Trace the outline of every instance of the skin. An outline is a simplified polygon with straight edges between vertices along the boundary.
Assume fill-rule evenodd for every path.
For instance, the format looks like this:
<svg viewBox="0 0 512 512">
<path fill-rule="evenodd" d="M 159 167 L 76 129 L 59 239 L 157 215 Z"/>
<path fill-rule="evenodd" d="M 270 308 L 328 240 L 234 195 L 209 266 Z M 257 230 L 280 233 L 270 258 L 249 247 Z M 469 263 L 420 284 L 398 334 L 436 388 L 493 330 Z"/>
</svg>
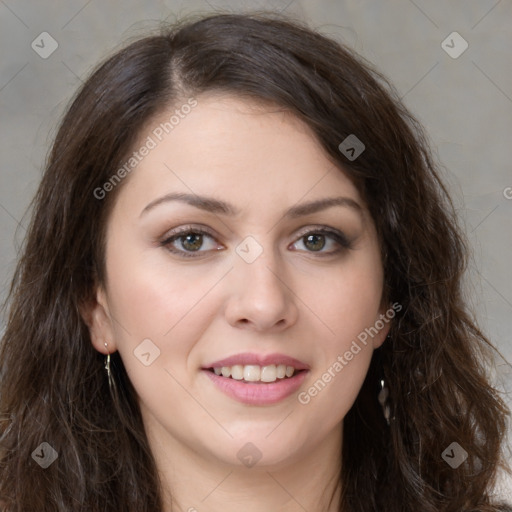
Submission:
<svg viewBox="0 0 512 512">
<path fill-rule="evenodd" d="M 389 306 L 382 303 L 383 271 L 375 229 L 367 209 L 352 181 L 330 160 L 308 127 L 290 114 L 226 95 L 198 95 L 198 105 L 142 160 L 123 185 L 108 223 L 106 257 L 107 283 L 97 289 L 96 301 L 85 314 L 94 347 L 104 355 L 118 350 L 138 396 L 148 438 L 163 480 L 167 511 L 311 511 L 338 510 L 342 420 L 356 398 L 369 367 L 372 351 L 383 343 L 390 326 L 386 324 L 323 389 L 305 405 L 298 402 L 296 393 L 274 405 L 257 406 L 243 404 L 221 393 L 201 370 L 205 364 L 242 352 L 287 354 L 308 364 L 311 368 L 300 391 L 307 390 L 348 350 L 359 333 L 376 322 Z M 193 258 L 181 257 L 160 244 L 174 228 L 189 225 L 211 229 Z M 141 214 L 148 204 L 174 191 L 215 197 L 240 210 L 236 216 L 207 212 L 180 201 L 162 203 Z M 286 209 L 313 200 L 340 196 L 352 199 L 361 207 L 335 206 L 293 219 L 282 217 Z M 320 225 L 344 232 L 352 247 L 344 248 L 328 235 L 309 243 L 302 232 L 315 230 Z M 234 249 L 250 234 L 264 250 L 251 264 L 242 259 Z M 150 339 L 161 352 L 151 365 L 145 367 L 133 352 L 144 339 Z M 263 455 L 256 465 L 248 469 L 237 457 L 237 452 L 250 441 Z M 170 114 L 164 111 L 141 132 L 140 143 Z M 181 238 L 171 244 L 183 252 L 190 248 Z"/>
</svg>

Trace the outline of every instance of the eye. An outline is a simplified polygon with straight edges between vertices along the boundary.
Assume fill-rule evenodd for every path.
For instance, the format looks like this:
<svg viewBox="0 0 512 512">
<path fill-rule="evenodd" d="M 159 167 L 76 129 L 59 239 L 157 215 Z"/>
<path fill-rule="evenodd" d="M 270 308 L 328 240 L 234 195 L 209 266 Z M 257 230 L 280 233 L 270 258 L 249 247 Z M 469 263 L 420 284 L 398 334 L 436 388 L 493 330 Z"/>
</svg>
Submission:
<svg viewBox="0 0 512 512">
<path fill-rule="evenodd" d="M 319 253 L 323 255 L 330 255 L 338 253 L 351 248 L 351 243 L 342 232 L 330 228 L 320 227 L 319 228 L 307 231 L 302 233 L 298 241 L 293 244 L 294 246 L 299 245 L 299 250 L 304 250 L 300 247 L 301 243 L 307 252 Z"/>
<path fill-rule="evenodd" d="M 185 258 L 199 257 L 209 252 L 225 248 L 218 245 L 215 241 L 214 235 L 205 229 L 191 226 L 183 226 L 168 234 L 165 239 L 160 242 L 160 246 L 164 247 L 172 253 Z M 291 246 L 298 250 L 303 250 L 310 253 L 318 253 L 319 256 L 328 256 L 340 253 L 343 251 L 352 247 L 351 243 L 342 232 L 334 229 L 321 226 L 313 229 L 311 227 L 306 231 L 299 234 L 300 238 Z"/>
<path fill-rule="evenodd" d="M 195 257 L 199 255 L 196 253 L 204 253 L 213 250 L 219 250 L 223 247 L 219 247 L 214 241 L 213 235 L 204 229 L 198 228 L 192 228 L 188 226 L 176 230 L 164 239 L 160 244 L 171 252 L 183 257 Z M 205 249 L 205 241 L 209 241 L 207 244 Z"/>
</svg>

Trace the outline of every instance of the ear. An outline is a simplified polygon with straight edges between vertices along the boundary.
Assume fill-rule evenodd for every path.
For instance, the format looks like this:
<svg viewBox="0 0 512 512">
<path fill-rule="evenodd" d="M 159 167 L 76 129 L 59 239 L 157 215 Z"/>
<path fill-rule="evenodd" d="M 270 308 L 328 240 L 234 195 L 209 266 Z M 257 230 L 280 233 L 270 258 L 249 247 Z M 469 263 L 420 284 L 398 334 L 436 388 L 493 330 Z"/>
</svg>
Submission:
<svg viewBox="0 0 512 512">
<path fill-rule="evenodd" d="M 99 286 L 92 300 L 80 308 L 81 315 L 88 327 L 92 344 L 98 352 L 106 355 L 115 352 L 117 349 L 115 341 L 113 325 L 109 310 L 106 292 Z"/>
<path fill-rule="evenodd" d="M 373 339 L 373 348 L 376 349 L 382 345 L 386 339 L 391 327 L 392 318 L 394 318 L 395 314 L 395 309 L 389 304 L 387 304 L 379 310 L 379 315 L 376 320 L 375 327 L 378 328 L 378 332 Z"/>
</svg>

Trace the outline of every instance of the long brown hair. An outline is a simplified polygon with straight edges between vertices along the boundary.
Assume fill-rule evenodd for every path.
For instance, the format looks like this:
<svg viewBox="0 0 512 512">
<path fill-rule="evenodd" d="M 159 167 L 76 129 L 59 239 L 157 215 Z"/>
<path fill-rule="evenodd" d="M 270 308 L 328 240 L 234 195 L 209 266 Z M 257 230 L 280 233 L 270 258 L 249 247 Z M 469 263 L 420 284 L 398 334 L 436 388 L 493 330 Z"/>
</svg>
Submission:
<svg viewBox="0 0 512 512">
<path fill-rule="evenodd" d="M 0 431 L 0 496 L 6 511 L 74 511 L 137 512 L 162 510 L 161 489 L 134 392 L 120 358 L 114 354 L 112 362 L 117 394 L 110 393 L 102 356 L 93 347 L 80 308 L 94 297 L 95 286 L 105 282 L 105 227 L 122 182 L 101 200 L 94 195 L 126 160 L 144 125 L 164 109 L 207 91 L 226 92 L 284 108 L 309 125 L 333 162 L 344 168 L 358 186 L 370 210 L 378 232 L 384 267 L 386 296 L 403 307 L 391 326 L 390 338 L 375 353 L 362 390 L 344 421 L 341 509 L 346 512 L 395 511 L 497 511 L 490 494 L 500 463 L 508 410 L 496 390 L 490 385 L 485 366 L 493 355 L 492 346 L 477 327 L 465 304 L 461 282 L 467 259 L 467 247 L 421 126 L 402 104 L 397 93 L 378 71 L 343 45 L 308 28 L 306 24 L 269 13 L 211 15 L 180 23 L 132 43 L 106 60 L 83 85 L 63 118 L 34 202 L 32 220 L 10 290 L 8 322 L 1 346 Z M 389 385 L 393 420 L 388 428 L 377 400 L 378 382 L 383 376 Z M 358 159 L 350 160 L 338 149 L 341 142 L 352 133 L 366 145 Z M 440 455 L 454 441 L 468 453 L 468 459 L 455 470 Z M 59 458 L 43 471 L 32 455 L 50 444 Z"/>
</svg>

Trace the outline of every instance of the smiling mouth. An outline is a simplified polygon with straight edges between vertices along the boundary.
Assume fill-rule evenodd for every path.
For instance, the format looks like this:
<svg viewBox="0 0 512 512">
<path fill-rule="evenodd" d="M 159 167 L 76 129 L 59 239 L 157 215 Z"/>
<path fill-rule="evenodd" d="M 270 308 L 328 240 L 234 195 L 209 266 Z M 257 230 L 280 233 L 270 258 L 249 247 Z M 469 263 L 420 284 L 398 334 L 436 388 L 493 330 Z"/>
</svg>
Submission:
<svg viewBox="0 0 512 512">
<path fill-rule="evenodd" d="M 205 370 L 209 371 L 217 375 L 225 378 L 247 383 L 257 383 L 261 384 L 277 382 L 291 378 L 307 370 L 299 370 L 291 366 L 281 364 L 277 365 L 260 366 L 256 365 L 240 365 L 206 368 Z"/>
</svg>

